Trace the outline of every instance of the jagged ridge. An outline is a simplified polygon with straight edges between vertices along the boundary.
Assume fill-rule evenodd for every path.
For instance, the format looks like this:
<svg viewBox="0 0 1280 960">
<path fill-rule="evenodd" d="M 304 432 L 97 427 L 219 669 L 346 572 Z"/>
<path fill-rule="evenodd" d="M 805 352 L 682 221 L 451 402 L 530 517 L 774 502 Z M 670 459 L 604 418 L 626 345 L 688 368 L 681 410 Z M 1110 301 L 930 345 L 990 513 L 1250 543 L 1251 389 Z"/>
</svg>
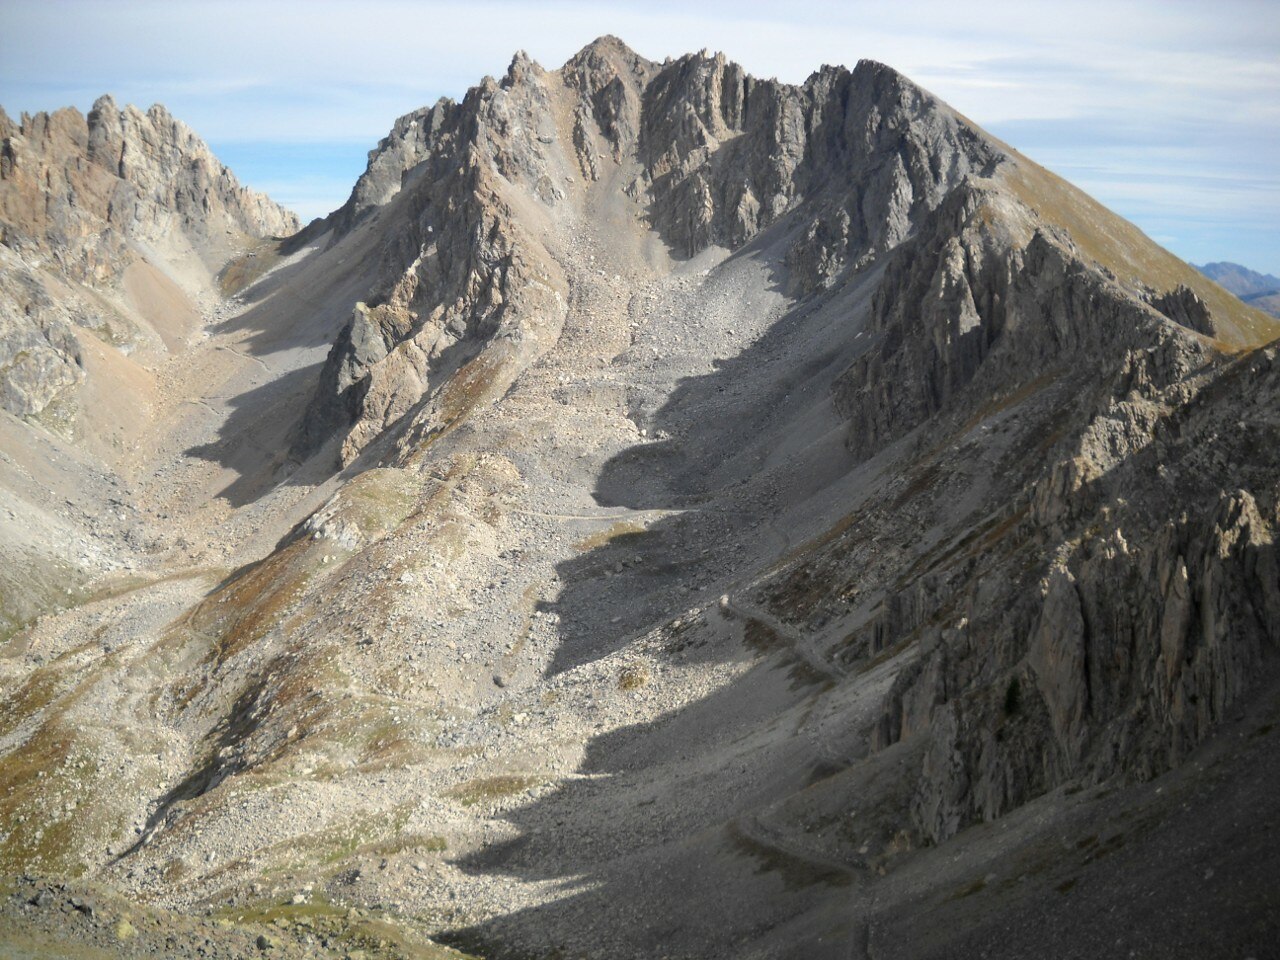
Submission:
<svg viewBox="0 0 1280 960">
<path fill-rule="evenodd" d="M 107 95 L 98 99 L 86 118 L 73 108 L 22 116 L 16 123 L 0 109 L 0 285 L 5 295 L 0 310 L 0 407 L 18 416 L 35 416 L 84 379 L 77 331 L 96 331 L 110 341 L 127 342 L 133 335 L 123 310 L 98 301 L 92 292 L 75 290 L 76 283 L 112 296 L 129 266 L 142 259 L 192 261 L 215 273 L 243 237 L 285 236 L 298 230 L 297 218 L 261 194 L 242 187 L 202 140 L 158 104 L 144 112 L 130 105 L 122 109 Z"/>
</svg>

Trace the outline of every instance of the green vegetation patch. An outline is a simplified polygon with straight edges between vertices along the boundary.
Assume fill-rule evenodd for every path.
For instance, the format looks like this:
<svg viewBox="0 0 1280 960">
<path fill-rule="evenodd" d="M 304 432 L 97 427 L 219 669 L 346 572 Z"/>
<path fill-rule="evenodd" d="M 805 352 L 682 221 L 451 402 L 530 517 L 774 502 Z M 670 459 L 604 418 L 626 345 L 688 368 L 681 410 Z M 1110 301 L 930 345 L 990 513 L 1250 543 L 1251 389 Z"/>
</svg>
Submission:
<svg viewBox="0 0 1280 960">
<path fill-rule="evenodd" d="M 260 242 L 250 250 L 228 262 L 217 277 L 220 289 L 224 296 L 231 296 L 247 288 L 263 276 L 282 261 L 280 242 L 269 239 Z"/>
<path fill-rule="evenodd" d="M 645 526 L 637 522 L 629 520 L 615 522 L 604 530 L 597 532 L 586 537 L 574 544 L 574 548 L 581 552 L 585 552 L 618 542 L 623 545 L 635 542 L 648 530 Z"/>
<path fill-rule="evenodd" d="M 467 807 L 521 793 L 540 784 L 541 780 L 532 777 L 516 775 L 500 775 L 469 780 L 452 788 L 444 793 Z"/>
<path fill-rule="evenodd" d="M 421 484 L 417 476 L 409 471 L 388 468 L 366 470 L 342 488 L 338 498 L 345 517 L 356 524 L 365 535 L 376 535 L 394 529 L 408 517 L 416 506 Z"/>
</svg>

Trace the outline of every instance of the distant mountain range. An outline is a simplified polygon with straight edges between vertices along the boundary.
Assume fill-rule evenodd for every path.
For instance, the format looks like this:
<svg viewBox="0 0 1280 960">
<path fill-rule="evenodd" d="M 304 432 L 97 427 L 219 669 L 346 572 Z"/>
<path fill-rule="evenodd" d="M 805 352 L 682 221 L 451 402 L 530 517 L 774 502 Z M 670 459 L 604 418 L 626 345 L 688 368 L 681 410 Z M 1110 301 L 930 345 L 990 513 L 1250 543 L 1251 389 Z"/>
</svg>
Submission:
<svg viewBox="0 0 1280 960">
<path fill-rule="evenodd" d="M 1216 262 L 1195 266 L 1199 271 L 1245 302 L 1274 316 L 1280 317 L 1280 279 L 1272 275 L 1262 274 L 1232 262 Z"/>
</svg>

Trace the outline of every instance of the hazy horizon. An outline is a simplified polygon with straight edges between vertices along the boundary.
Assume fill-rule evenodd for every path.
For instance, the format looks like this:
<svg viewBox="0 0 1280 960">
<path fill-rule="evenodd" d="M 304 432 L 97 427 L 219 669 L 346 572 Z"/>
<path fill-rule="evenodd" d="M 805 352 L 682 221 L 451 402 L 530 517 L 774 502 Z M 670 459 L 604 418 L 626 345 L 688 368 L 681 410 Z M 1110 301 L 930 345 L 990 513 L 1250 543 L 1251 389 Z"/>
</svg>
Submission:
<svg viewBox="0 0 1280 960">
<path fill-rule="evenodd" d="M 925 3 L 885 10 L 871 4 L 808 3 L 780 12 L 762 4 L 550 3 L 277 2 L 273 3 L 115 2 L 10 0 L 0 10 L 0 105 L 12 115 L 70 105 L 85 110 L 103 92 L 144 107 L 159 101 L 202 136 L 244 184 L 261 189 L 308 220 L 342 204 L 372 149 L 398 116 L 444 96 L 459 98 L 485 75 L 501 75 L 518 48 L 552 70 L 596 36 L 612 33 L 652 60 L 707 49 L 720 50 L 756 75 L 798 83 L 824 63 L 887 62 L 1026 155 L 1073 181 L 1189 262 L 1232 261 L 1264 273 L 1280 274 L 1280 61 L 1280 12 L 1266 3 L 1243 0 L 1214 6 L 1149 0 L 1129 4 Z"/>
</svg>

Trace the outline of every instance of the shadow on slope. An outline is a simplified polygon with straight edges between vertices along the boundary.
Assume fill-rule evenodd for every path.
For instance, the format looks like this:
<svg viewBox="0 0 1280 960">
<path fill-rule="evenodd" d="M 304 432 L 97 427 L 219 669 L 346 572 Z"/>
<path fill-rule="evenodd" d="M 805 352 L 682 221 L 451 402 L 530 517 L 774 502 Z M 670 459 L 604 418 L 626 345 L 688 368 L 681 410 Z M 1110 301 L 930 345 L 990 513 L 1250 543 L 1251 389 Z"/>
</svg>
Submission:
<svg viewBox="0 0 1280 960">
<path fill-rule="evenodd" d="M 643 529 L 622 528 L 584 541 L 583 553 L 557 566 L 563 590 L 549 609 L 560 616 L 560 642 L 551 671 L 558 673 L 609 655 L 646 629 L 676 621 L 663 648 L 671 668 L 685 670 L 748 663 L 731 683 L 649 722 L 604 733 L 591 741 L 578 777 L 505 816 L 519 828 L 519 839 L 479 851 L 459 864 L 468 872 L 542 882 L 562 878 L 568 895 L 550 904 L 458 934 L 457 943 L 491 945 L 537 932 L 538 941 L 615 956 L 650 955 L 676 942 L 691 956 L 723 953 L 726 931 L 763 930 L 818 906 L 832 893 L 843 904 L 855 875 L 844 863 L 775 842 L 755 824 L 754 814 L 806 788 L 822 770 L 844 769 L 837 744 L 795 739 L 831 686 L 802 665 L 767 627 L 735 616 L 684 614 L 730 586 L 757 576 L 791 547 L 790 534 L 775 521 L 847 474 L 852 465 L 827 387 L 862 346 L 856 338 L 877 274 L 863 273 L 837 291 L 794 304 L 760 338 L 707 374 L 683 378 L 658 410 L 640 421 L 660 440 L 626 449 L 605 464 L 594 494 L 600 505 L 672 512 Z M 843 937 L 824 947 L 813 935 L 795 932 L 810 957 L 843 956 Z M 637 885 L 643 887 L 648 920 L 634 914 Z M 767 256 L 764 239 L 734 257 Z M 773 261 L 772 280 L 782 290 L 779 261 Z"/>
<path fill-rule="evenodd" d="M 236 474 L 236 478 L 216 494 L 233 507 L 240 507 L 255 501 L 280 482 L 290 482 L 300 464 L 289 457 L 289 440 L 303 414 L 318 376 L 319 363 L 293 370 L 226 401 L 232 410 L 218 429 L 217 439 L 188 449 L 186 455 L 206 460 Z"/>
<path fill-rule="evenodd" d="M 671 511 L 646 527 L 623 522 L 601 537 L 587 538 L 585 552 L 558 565 L 562 590 L 552 609 L 560 615 L 560 641 L 551 672 L 565 671 L 624 646 L 635 632 L 669 620 L 720 591 L 729 580 L 751 576 L 781 556 L 791 544 L 791 534 L 777 523 L 782 514 L 845 476 L 854 464 L 843 446 L 843 427 L 832 407 L 828 386 L 862 347 L 856 337 L 878 272 L 854 275 L 847 286 L 794 304 L 758 338 L 733 357 L 716 360 L 711 373 L 682 378 L 660 408 L 649 415 L 637 410 L 631 415 L 657 439 L 625 449 L 604 464 L 593 495 L 598 505 L 640 511 Z M 786 289 L 777 250 L 764 247 L 773 237 L 768 235 L 727 260 L 764 256 L 770 259 L 771 290 Z"/>
<path fill-rule="evenodd" d="M 581 774 L 504 816 L 519 838 L 460 859 L 458 866 L 475 875 L 560 885 L 545 903 L 456 932 L 455 942 L 501 956 L 512 943 L 565 956 L 861 956 L 917 956 L 956 956 L 955 943 L 979 943 L 995 957 L 1039 952 L 1088 922 L 1090 910 L 1063 894 L 1080 883 L 1115 899 L 1098 943 L 1145 943 L 1164 920 L 1131 891 L 1167 886 L 1180 901 L 1201 897 L 1200 882 L 1174 865 L 1188 863 L 1186 817 L 1173 823 L 1161 791 L 1105 788 L 1078 799 L 1043 782 L 997 821 L 1022 832 L 996 849 L 974 846 L 981 827 L 950 840 L 946 857 L 919 851 L 899 857 L 883 886 L 857 857 L 868 811 L 892 809 L 903 827 L 928 736 L 896 735 L 873 751 L 867 739 L 889 705 L 888 688 L 870 690 L 877 665 L 916 658 L 923 633 L 916 628 L 894 649 L 848 668 L 833 686 L 798 678 L 784 644 L 748 670 L 654 720 L 599 735 L 589 743 Z M 777 543 L 763 542 L 773 519 L 792 519 L 851 469 L 828 411 L 802 392 L 807 377 L 825 387 L 856 350 L 846 339 L 785 341 L 809 324 L 818 331 L 828 303 L 795 306 L 767 335 L 711 374 L 682 380 L 651 423 L 674 439 L 627 449 L 606 464 L 595 492 L 601 505 L 682 511 L 600 543 L 560 565 L 561 645 L 554 672 L 603 658 L 643 631 L 665 622 L 662 671 L 742 662 L 748 655 L 742 625 L 709 609 L 714 594 L 761 573 L 796 544 L 785 525 Z M 1055 534 L 1012 525 L 976 526 L 992 503 L 1010 505 L 1040 475 L 1048 446 L 1088 424 L 1108 387 L 1092 368 L 1061 377 L 1033 401 L 1010 382 L 1004 395 L 980 381 L 918 435 L 905 476 L 863 474 L 883 512 L 947 524 L 937 547 L 896 568 L 895 580 L 908 601 L 918 580 L 955 562 L 950 544 L 962 544 L 970 557 L 1031 554 L 1028 567 L 963 564 L 952 593 L 978 591 L 984 576 L 1007 581 L 985 595 L 1028 594 L 1051 558 L 1043 548 Z M 1162 449 L 1151 444 L 1127 454 L 1079 492 L 1085 528 L 1121 493 L 1148 505 L 1123 517 L 1131 536 L 1160 526 L 1171 504 L 1147 483 L 1160 475 Z M 1248 953 L 1260 943 L 1258 923 L 1277 907 L 1220 886 L 1207 894 L 1220 914 L 1196 913 Z M 1167 774 L 1205 814 L 1240 807 L 1230 782 L 1248 768 L 1228 755 L 1222 777 L 1201 785 L 1193 763 Z M 1206 862 L 1238 866 L 1241 874 L 1259 880 L 1266 867 L 1248 849 L 1246 820 L 1222 828 L 1228 847 L 1202 852 Z M 1112 816 L 1143 823 L 1142 842 L 1120 856 L 1086 834 Z M 1253 462 L 1242 448 L 1201 458 L 1194 435 L 1184 445 L 1204 481 L 1185 502 L 1216 496 L 1215 462 Z M 995 935 L 1006 918 L 1044 918 L 1013 950 Z M 1172 956 L 1197 957 L 1204 937 L 1185 923 Z M 778 459 L 778 446 L 795 443 L 797 433 L 814 449 L 809 460 Z M 1250 789 L 1243 805 L 1263 820 L 1266 789 Z M 1027 867 L 996 892 L 992 878 L 1009 869 L 1010 856 Z M 990 676 L 970 677 L 963 696 L 986 697 Z M 805 359 L 775 372 L 772 349 Z M 973 513 L 965 485 L 985 490 L 981 515 Z M 949 918 L 941 930 L 918 926 L 921 913 Z M 1273 570 L 1274 548 L 1245 564 Z M 851 708 L 865 697 L 883 705 L 869 715 Z M 1064 850 L 1062 812 L 1077 808 Z M 959 486 L 932 483 L 940 469 L 954 473 Z M 1208 741 L 1199 756 L 1233 740 L 1230 734 Z M 833 531 L 845 520 L 835 508 L 824 519 Z M 1224 378 L 1203 402 L 1228 388 Z M 818 539 L 807 562 L 826 549 Z M 969 845 L 964 862 L 950 853 Z M 1255 731 L 1268 736 L 1275 718 Z M 857 579 L 856 563 L 840 574 Z"/>
<path fill-rule="evenodd" d="M 219 334 L 248 333 L 240 342 L 253 355 L 259 357 L 283 351 L 327 351 L 343 326 L 349 319 L 355 303 L 368 297 L 373 283 L 372 257 L 367 247 L 368 237 L 362 232 L 348 236 L 336 246 L 327 249 L 318 245 L 296 261 L 277 267 L 239 293 L 237 298 L 249 308 L 214 329 Z"/>
<path fill-rule="evenodd" d="M 475 875 L 560 885 L 544 903 L 455 932 L 453 942 L 499 957 L 525 955 L 839 957 L 1025 956 L 1068 943 L 1091 944 L 1090 956 L 1115 944 L 1186 958 L 1201 956 L 1208 941 L 1229 940 L 1243 955 L 1255 955 L 1274 933 L 1280 902 L 1266 894 L 1269 863 L 1250 840 L 1255 824 L 1275 821 L 1269 795 L 1280 776 L 1273 759 L 1261 765 L 1254 739 L 1275 744 L 1275 702 L 1255 696 L 1235 714 L 1240 730 L 1211 737 L 1187 762 L 1149 787 L 1052 790 L 1001 816 L 995 826 L 975 826 L 949 841 L 945 855 L 907 849 L 882 881 L 858 848 L 882 810 L 895 810 L 901 824 L 929 736 L 904 739 L 872 752 L 862 734 L 874 719 L 857 705 L 883 696 L 870 688 L 872 666 L 856 668 L 834 688 L 786 676 L 787 653 L 776 651 L 716 689 L 653 720 L 594 737 L 577 776 L 502 816 L 517 829 L 517 839 L 460 859 L 458 866 Z M 701 664 L 739 663 L 748 656 L 741 623 L 710 611 L 702 618 L 681 616 L 664 635 L 664 672 Z M 1090 484 L 1080 499 L 1109 500 L 1114 487 L 1133 493 L 1135 476 L 1157 476 L 1160 451 L 1148 445 Z M 1139 892 L 1154 889 L 1185 908 L 1170 942 L 1164 916 Z M 579 592 L 577 611 L 589 606 L 592 587 L 565 565 L 565 596 Z M 613 554 L 590 552 L 570 564 L 608 566 Z M 671 614 L 690 604 L 658 597 L 648 609 Z M 664 536 L 677 545 L 683 530 L 673 525 L 638 538 Z M 1019 430 L 1030 444 L 1042 427 L 1027 422 Z M 1270 558 L 1254 557 L 1252 567 L 1274 569 L 1274 549 Z M 1214 822 L 1214 841 L 1202 842 L 1201 824 Z M 596 621 L 600 635 L 610 635 L 607 610 Z M 1207 884 L 1225 870 L 1241 882 Z M 623 605 L 628 591 L 618 586 L 610 600 Z M 615 649 L 581 650 L 583 661 Z M 1248 735 L 1252 760 L 1236 754 Z M 1211 462 L 1202 479 L 1213 494 Z"/>
<path fill-rule="evenodd" d="M 250 308 L 214 328 L 218 335 L 246 334 L 229 349 L 266 368 L 272 379 L 229 400 L 233 412 L 219 428 L 217 440 L 187 450 L 188 455 L 214 462 L 239 476 L 217 494 L 235 508 L 252 503 L 278 482 L 315 482 L 317 473 L 332 473 L 337 464 L 329 462 L 330 451 L 320 450 L 306 462 L 317 464 L 316 469 L 295 473 L 302 462 L 292 454 L 291 443 L 315 395 L 324 361 L 335 339 L 349 319 L 355 303 L 368 295 L 372 274 L 365 257 L 368 251 L 360 245 L 370 238 L 358 231 L 333 248 L 317 249 L 297 261 L 283 265 L 251 285 L 239 296 Z"/>
</svg>

